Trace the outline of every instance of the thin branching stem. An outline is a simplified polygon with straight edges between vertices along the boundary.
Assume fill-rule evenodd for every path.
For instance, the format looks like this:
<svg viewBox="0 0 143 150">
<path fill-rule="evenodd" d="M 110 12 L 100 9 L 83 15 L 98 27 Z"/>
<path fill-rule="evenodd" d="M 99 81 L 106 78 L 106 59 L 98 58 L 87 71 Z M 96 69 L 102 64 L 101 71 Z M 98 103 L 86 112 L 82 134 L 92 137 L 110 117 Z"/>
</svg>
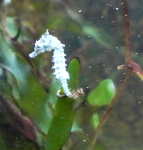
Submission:
<svg viewBox="0 0 143 150">
<path fill-rule="evenodd" d="M 88 148 L 88 150 L 93 150 L 94 148 L 94 146 L 99 135 L 101 131 L 101 130 L 106 122 L 111 111 L 113 107 L 118 101 L 118 100 L 125 88 L 129 80 L 132 73 L 132 69 L 128 69 L 128 70 L 124 79 L 122 83 L 121 84 L 121 85 L 117 91 L 115 96 L 114 98 L 108 107 L 103 116 L 100 123 L 96 129 L 96 130 L 93 137 L 91 142 Z"/>
<path fill-rule="evenodd" d="M 88 150 L 93 150 L 98 137 L 100 134 L 101 130 L 106 122 L 111 111 L 113 107 L 118 101 L 118 100 L 125 88 L 128 82 L 133 71 L 132 67 L 131 69 L 127 68 L 127 72 L 125 77 L 119 88 L 116 93 L 116 94 L 111 103 L 108 107 L 103 116 L 100 123 L 96 129 L 96 130 L 92 139 L 91 143 L 89 145 Z M 130 24 L 129 20 L 128 5 L 127 0 L 122 0 L 123 4 L 123 8 L 125 20 L 125 39 L 126 53 L 125 55 L 126 63 L 128 63 L 132 62 L 131 53 L 131 46 L 130 29 Z"/>
</svg>

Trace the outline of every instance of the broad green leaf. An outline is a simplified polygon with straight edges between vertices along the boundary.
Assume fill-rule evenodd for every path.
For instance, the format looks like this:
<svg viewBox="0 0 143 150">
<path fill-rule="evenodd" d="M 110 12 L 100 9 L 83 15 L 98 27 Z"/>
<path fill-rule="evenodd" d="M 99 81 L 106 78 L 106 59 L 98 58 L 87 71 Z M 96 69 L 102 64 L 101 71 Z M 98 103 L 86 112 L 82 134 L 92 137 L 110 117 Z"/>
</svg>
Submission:
<svg viewBox="0 0 143 150">
<path fill-rule="evenodd" d="M 18 100 L 20 99 L 20 94 L 18 89 L 16 80 L 15 79 L 12 74 L 8 71 L 5 73 L 7 73 L 6 78 L 7 76 L 7 81 L 9 85 L 11 88 L 11 92 L 14 98 Z"/>
<path fill-rule="evenodd" d="M 15 23 L 14 20 L 14 18 L 8 17 L 6 17 L 6 26 L 7 24 L 6 28 L 8 31 L 11 37 L 12 37 L 16 36 L 18 28 Z"/>
<path fill-rule="evenodd" d="M 17 28 L 19 28 L 17 24 L 16 23 L 16 18 L 12 17 L 6 17 L 6 26 L 5 27 L 9 34 L 12 38 L 16 36 L 17 36 L 17 35 L 19 31 L 18 32 L 19 29 Z M 18 37 L 18 41 L 21 42 L 22 42 L 22 39 L 25 38 L 25 37 L 20 34 Z"/>
<path fill-rule="evenodd" d="M 112 81 L 113 80 L 107 79 L 105 80 L 104 80 L 97 86 L 99 87 L 97 87 L 90 92 L 87 98 L 88 99 L 88 103 L 91 105 L 100 106 L 108 105 L 110 103 L 113 98 L 115 94 L 115 90 L 116 92 L 114 84 Z"/>
<path fill-rule="evenodd" d="M 79 83 L 79 79 L 80 65 L 80 61 L 78 57 L 74 58 L 70 63 L 69 68 L 68 66 L 68 71 L 70 75 L 70 79 L 68 83 L 69 87 L 71 91 L 76 89 L 78 87 Z"/>
<path fill-rule="evenodd" d="M 51 77 L 52 82 L 49 89 L 48 100 L 53 106 L 54 106 L 57 101 L 58 98 L 56 94 L 57 92 L 61 87 L 61 85 L 58 80 L 52 77 L 52 79 Z"/>
<path fill-rule="evenodd" d="M 46 139 L 46 150 L 59 150 L 64 144 L 67 140 L 69 136 L 73 122 L 74 114 L 73 106 L 74 100 L 70 98 L 66 97 L 64 98 L 58 98 L 58 100 L 55 107 L 55 115 L 49 128 L 49 130 Z M 72 90 L 77 88 L 78 87 L 79 73 L 80 68 L 80 64 L 78 59 L 73 59 L 70 64 L 68 69 L 70 76 L 69 86 Z"/>
<path fill-rule="evenodd" d="M 12 51 L 14 49 L 11 44 L 7 45 L 5 41 L 0 37 L 0 66 L 4 68 L 11 73 L 14 77 L 17 83 L 19 95 L 19 99 L 15 99 L 22 110 L 24 110 L 25 113 L 32 118 L 34 122 L 38 124 L 42 131 L 46 133 L 47 131 L 48 124 L 50 123 L 50 114 L 47 113 L 46 106 L 46 101 L 47 95 L 39 83 L 36 77 L 32 71 L 28 63 L 19 55 L 18 55 Z"/>
<path fill-rule="evenodd" d="M 73 99 L 67 98 L 59 98 L 56 104 L 55 109 L 55 115 L 49 128 L 49 130 L 46 139 L 46 150 L 59 150 L 61 148 L 68 138 L 72 125 L 73 121 L 74 114 L 73 107 Z"/>
</svg>

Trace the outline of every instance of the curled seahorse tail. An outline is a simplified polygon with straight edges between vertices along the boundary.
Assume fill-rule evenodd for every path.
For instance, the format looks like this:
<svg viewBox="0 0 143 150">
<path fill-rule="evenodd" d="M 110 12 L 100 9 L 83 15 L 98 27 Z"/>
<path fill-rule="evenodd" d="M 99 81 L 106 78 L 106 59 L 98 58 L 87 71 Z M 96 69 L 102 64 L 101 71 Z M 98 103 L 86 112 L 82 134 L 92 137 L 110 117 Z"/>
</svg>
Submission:
<svg viewBox="0 0 143 150">
<path fill-rule="evenodd" d="M 67 80 L 62 80 L 61 82 L 63 89 L 65 93 L 68 97 L 73 98 L 72 94 L 69 89 L 68 87 Z"/>
</svg>

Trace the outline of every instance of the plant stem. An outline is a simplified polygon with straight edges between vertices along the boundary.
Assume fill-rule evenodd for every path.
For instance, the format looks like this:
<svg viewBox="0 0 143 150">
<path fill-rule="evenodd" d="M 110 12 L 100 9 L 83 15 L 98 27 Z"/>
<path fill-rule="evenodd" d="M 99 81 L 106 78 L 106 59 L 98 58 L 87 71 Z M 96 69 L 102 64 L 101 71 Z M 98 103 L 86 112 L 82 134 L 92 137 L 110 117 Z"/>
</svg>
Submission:
<svg viewBox="0 0 143 150">
<path fill-rule="evenodd" d="M 126 50 L 126 54 L 125 59 L 126 57 L 126 63 L 130 61 L 131 59 L 131 44 L 130 29 L 129 15 L 128 8 L 128 4 L 127 0 L 122 0 L 123 4 L 123 8 L 125 20 L 125 42 Z"/>
<path fill-rule="evenodd" d="M 132 69 L 128 69 L 128 70 L 124 79 L 122 83 L 117 91 L 115 96 L 111 103 L 108 107 L 103 116 L 100 123 L 96 129 L 96 130 L 93 137 L 91 142 L 88 148 L 88 150 L 93 150 L 94 148 L 94 146 L 99 135 L 101 131 L 101 130 L 106 122 L 111 111 L 113 107 L 118 101 L 118 100 L 121 95 L 121 94 L 125 88 L 129 80 L 132 73 Z"/>
</svg>

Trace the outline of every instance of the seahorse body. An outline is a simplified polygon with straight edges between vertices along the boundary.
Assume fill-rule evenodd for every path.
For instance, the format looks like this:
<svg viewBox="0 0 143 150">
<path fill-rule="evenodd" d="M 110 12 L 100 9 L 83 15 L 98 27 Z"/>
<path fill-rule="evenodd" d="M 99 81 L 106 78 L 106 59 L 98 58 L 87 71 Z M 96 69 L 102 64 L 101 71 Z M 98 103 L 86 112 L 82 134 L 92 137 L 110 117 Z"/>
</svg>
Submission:
<svg viewBox="0 0 143 150">
<path fill-rule="evenodd" d="M 30 54 L 28 55 L 32 58 L 35 57 L 39 54 L 44 52 L 54 50 L 52 60 L 53 64 L 52 69 L 54 69 L 54 70 L 53 74 L 56 79 L 59 80 L 63 88 L 65 93 L 68 97 L 73 98 L 73 96 L 68 87 L 67 81 L 70 79 L 69 74 L 66 70 L 66 65 L 65 61 L 66 61 L 63 47 L 65 47 L 65 45 L 60 42 L 57 38 L 49 34 L 48 30 L 47 29 L 45 33 L 35 44 L 34 51 Z"/>
</svg>

